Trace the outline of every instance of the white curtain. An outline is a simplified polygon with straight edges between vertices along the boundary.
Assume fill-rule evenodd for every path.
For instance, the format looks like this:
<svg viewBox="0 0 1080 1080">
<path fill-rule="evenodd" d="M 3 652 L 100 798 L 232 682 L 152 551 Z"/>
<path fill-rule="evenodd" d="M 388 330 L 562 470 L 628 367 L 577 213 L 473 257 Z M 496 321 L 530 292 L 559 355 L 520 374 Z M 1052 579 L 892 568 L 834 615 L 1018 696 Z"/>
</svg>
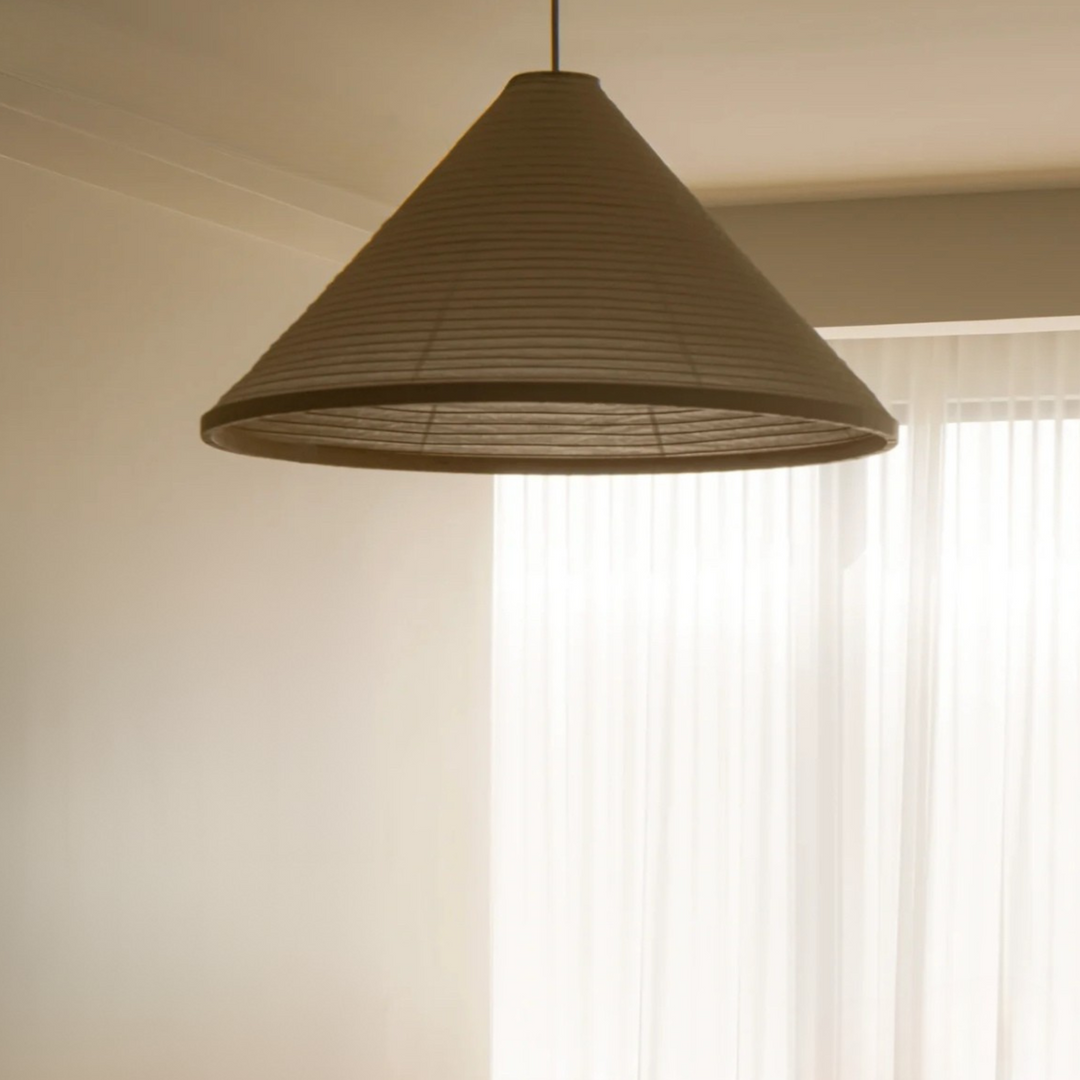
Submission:
<svg viewBox="0 0 1080 1080">
<path fill-rule="evenodd" d="M 1080 1075 L 1080 332 L 839 342 L 836 347 L 902 421 L 902 443 L 893 453 L 844 465 L 746 474 L 622 478 L 500 478 L 497 483 L 493 765 L 493 1080 L 1076 1080 Z"/>
</svg>

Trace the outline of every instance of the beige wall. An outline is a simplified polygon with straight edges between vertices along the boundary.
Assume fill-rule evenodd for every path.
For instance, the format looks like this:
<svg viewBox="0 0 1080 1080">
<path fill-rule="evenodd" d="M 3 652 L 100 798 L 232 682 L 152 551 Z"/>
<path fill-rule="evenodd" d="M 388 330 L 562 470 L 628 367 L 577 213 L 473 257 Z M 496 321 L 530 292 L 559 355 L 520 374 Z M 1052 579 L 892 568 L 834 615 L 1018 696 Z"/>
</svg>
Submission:
<svg viewBox="0 0 1080 1080">
<path fill-rule="evenodd" d="M 732 238 L 815 327 L 832 327 L 1080 316 L 1080 188 L 1054 190 L 917 196 L 717 207 L 713 212 Z"/>
<path fill-rule="evenodd" d="M 319 289 L 333 265 L 0 158 L 0 634 L 0 1076 L 17 1080 L 473 1079 L 487 1073 L 486 756 L 490 485 L 486 480 L 327 470 L 221 455 L 198 442 L 197 417 Z"/>
</svg>

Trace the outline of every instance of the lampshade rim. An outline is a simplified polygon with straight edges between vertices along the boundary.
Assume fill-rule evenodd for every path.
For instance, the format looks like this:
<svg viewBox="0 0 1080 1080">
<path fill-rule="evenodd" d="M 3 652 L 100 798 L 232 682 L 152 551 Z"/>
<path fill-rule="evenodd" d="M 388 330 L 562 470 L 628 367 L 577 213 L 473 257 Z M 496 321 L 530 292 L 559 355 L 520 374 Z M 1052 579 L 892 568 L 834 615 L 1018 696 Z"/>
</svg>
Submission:
<svg viewBox="0 0 1080 1080">
<path fill-rule="evenodd" d="M 882 409 L 878 412 L 830 402 L 752 392 L 699 387 L 584 383 L 468 382 L 458 381 L 325 389 L 221 403 L 202 417 L 202 438 L 207 444 L 242 454 L 301 462 L 380 469 L 488 474 L 504 473 L 569 475 L 719 471 L 827 463 L 884 451 L 896 444 L 897 422 Z M 443 404 L 468 402 L 654 406 L 664 408 L 707 409 L 821 422 L 849 435 L 824 444 L 748 451 L 675 455 L 620 455 L 617 450 L 572 458 L 522 454 L 494 455 L 375 450 L 361 445 L 345 446 L 284 440 L 244 427 L 245 421 L 315 411 L 377 406 Z"/>
<path fill-rule="evenodd" d="M 848 403 L 761 392 L 699 386 L 584 382 L 456 381 L 418 382 L 325 388 L 221 402 L 202 416 L 201 429 L 205 441 L 214 445 L 213 431 L 244 421 L 291 413 L 388 405 L 429 405 L 463 403 L 517 403 L 650 406 L 665 408 L 707 409 L 821 422 L 882 437 L 891 445 L 896 443 L 898 423 L 884 408 L 872 409 Z"/>
<path fill-rule="evenodd" d="M 225 427 L 203 435 L 206 442 L 238 454 L 293 462 L 369 469 L 485 475 L 508 474 L 533 475 L 608 475 L 719 472 L 827 464 L 882 453 L 893 445 L 886 437 L 867 432 L 860 437 L 811 447 L 798 447 L 742 453 L 707 453 L 699 455 L 664 456 L 659 455 L 558 457 L 396 452 L 314 443 L 280 441 L 237 427 Z"/>
</svg>

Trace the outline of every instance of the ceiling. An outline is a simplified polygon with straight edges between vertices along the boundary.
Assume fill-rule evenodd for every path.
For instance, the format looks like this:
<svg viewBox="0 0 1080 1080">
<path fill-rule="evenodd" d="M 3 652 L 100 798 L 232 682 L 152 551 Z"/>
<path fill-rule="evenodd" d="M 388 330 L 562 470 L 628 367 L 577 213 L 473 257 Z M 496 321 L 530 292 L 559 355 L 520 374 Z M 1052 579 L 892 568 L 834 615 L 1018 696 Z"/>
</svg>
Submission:
<svg viewBox="0 0 1080 1080">
<path fill-rule="evenodd" d="M 1080 176 L 1080 5 L 1073 0 L 740 0 L 563 0 L 563 66 L 598 73 L 610 95 L 685 181 L 712 202 L 1075 182 Z M 547 0 L 45 0 L 0 0 L 0 72 L 118 110 L 114 115 L 148 119 L 211 147 L 390 206 L 401 200 L 516 71 L 547 64 Z"/>
</svg>

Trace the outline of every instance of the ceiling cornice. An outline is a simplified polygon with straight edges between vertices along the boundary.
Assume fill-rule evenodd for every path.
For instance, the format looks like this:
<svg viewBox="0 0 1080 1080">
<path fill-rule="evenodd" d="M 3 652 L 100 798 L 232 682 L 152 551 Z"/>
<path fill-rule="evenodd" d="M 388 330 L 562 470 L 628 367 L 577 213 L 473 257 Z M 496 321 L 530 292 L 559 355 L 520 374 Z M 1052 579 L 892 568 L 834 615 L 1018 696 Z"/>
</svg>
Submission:
<svg viewBox="0 0 1080 1080">
<path fill-rule="evenodd" d="M 372 199 L 244 157 L 135 114 L 7 72 L 0 72 L 0 155 L 137 198 L 342 264 L 353 255 L 391 211 L 388 207 Z"/>
</svg>

